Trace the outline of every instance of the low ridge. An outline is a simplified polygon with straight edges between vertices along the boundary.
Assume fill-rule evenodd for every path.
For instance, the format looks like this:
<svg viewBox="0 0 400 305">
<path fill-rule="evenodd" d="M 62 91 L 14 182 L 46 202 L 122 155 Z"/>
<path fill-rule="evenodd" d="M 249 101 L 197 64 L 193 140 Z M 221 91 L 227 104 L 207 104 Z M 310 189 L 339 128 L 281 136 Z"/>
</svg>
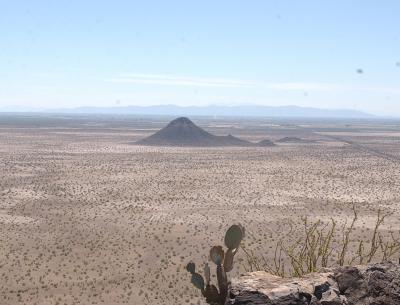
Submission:
<svg viewBox="0 0 400 305">
<path fill-rule="evenodd" d="M 278 140 L 275 142 L 282 143 L 309 143 L 313 142 L 311 141 L 296 137 L 285 137 L 283 138 Z"/>
<path fill-rule="evenodd" d="M 166 126 L 154 134 L 135 143 L 140 145 L 163 146 L 186 146 L 201 147 L 224 146 L 267 146 L 265 145 L 258 145 L 258 143 L 253 143 L 230 135 L 226 136 L 217 136 L 210 133 L 199 127 L 186 117 L 180 117 L 173 120 Z"/>
</svg>

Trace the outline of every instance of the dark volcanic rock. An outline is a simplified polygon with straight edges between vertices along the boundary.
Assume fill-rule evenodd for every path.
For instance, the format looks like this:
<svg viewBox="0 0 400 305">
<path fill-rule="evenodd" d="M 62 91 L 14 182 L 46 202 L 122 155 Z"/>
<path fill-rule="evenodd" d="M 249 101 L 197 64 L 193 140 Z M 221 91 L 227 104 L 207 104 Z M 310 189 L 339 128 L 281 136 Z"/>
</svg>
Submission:
<svg viewBox="0 0 400 305">
<path fill-rule="evenodd" d="M 148 137 L 137 142 L 138 144 L 147 145 L 174 146 L 207 146 L 211 144 L 215 141 L 214 136 L 196 125 L 190 120 L 184 117 L 180 117 L 172 121 L 165 127 L 154 134 Z"/>
<path fill-rule="evenodd" d="M 262 140 L 256 144 L 259 146 L 265 147 L 270 146 L 275 146 L 275 145 L 272 141 L 265 139 L 266 140 Z"/>
<path fill-rule="evenodd" d="M 296 137 L 285 137 L 283 138 L 278 140 L 275 142 L 284 143 L 311 143 L 312 141 L 307 140 Z"/>
<path fill-rule="evenodd" d="M 282 278 L 263 272 L 252 272 L 232 280 L 230 291 L 230 299 L 227 304 L 240 305 L 341 305 L 400 305 L 400 265 L 389 263 L 383 263 L 379 264 L 372 264 L 367 266 L 345 267 L 339 267 L 327 270 L 323 273 L 315 273 L 309 274 L 301 278 Z"/>
<path fill-rule="evenodd" d="M 225 136 L 216 136 L 204 130 L 196 125 L 190 120 L 184 117 L 180 117 L 170 122 L 167 126 L 150 136 L 135 143 L 141 145 L 164 146 L 187 146 L 200 147 L 223 146 L 264 146 L 266 145 L 261 145 L 237 138 L 231 135 Z"/>
</svg>

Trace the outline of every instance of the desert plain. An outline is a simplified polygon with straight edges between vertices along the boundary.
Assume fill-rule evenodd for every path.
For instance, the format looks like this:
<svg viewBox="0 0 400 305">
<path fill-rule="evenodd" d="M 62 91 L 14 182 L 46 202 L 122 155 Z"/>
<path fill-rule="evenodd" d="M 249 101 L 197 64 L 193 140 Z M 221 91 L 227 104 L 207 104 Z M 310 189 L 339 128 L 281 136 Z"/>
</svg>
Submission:
<svg viewBox="0 0 400 305">
<path fill-rule="evenodd" d="M 329 221 L 333 217 L 339 225 L 351 220 L 353 203 L 360 213 L 355 229 L 355 238 L 369 240 L 377 209 L 383 209 L 388 215 L 381 229 L 399 231 L 400 224 L 400 120 L 335 120 L 331 119 L 221 118 L 193 117 L 193 121 L 204 129 L 217 135 L 231 134 L 250 141 L 271 140 L 277 144 L 271 147 L 165 147 L 133 145 L 134 142 L 155 132 L 167 124 L 173 117 L 158 117 L 27 114 L 1 114 L 0 119 L 0 304 L 60 304 L 162 304 L 171 305 L 204 304 L 199 292 L 191 284 L 185 266 L 191 259 L 201 267 L 208 259 L 209 247 L 222 243 L 225 230 L 232 224 L 241 223 L 246 229 L 245 246 L 256 254 L 270 256 L 277 241 L 291 238 L 301 230 L 301 218 L 306 216 L 311 220 Z M 244 254 L 239 250 L 230 277 L 245 272 L 246 264 Z M 303 140 L 278 141 L 287 137 Z"/>
</svg>

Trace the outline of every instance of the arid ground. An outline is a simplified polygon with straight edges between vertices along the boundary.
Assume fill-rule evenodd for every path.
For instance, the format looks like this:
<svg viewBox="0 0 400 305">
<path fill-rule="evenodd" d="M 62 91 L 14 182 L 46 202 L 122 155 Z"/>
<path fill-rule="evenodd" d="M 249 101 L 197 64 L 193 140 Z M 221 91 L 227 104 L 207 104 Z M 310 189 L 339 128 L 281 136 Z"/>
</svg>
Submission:
<svg viewBox="0 0 400 305">
<path fill-rule="evenodd" d="M 400 121 L 335 120 L 235 119 L 192 118 L 194 122 L 206 130 L 218 135 L 231 134 L 250 141 L 269 139 L 276 141 L 285 137 L 297 137 L 308 141 L 281 143 L 274 147 L 251 147 L 189 148 L 137 146 L 131 143 L 161 129 L 171 118 L 122 116 L 0 115 L 0 304 L 149 304 L 154 305 L 203 304 L 198 291 L 191 284 L 184 265 L 191 260 L 200 263 L 207 262 L 209 247 L 223 243 L 224 232 L 231 224 L 239 222 L 246 227 L 245 246 L 258 254 L 268 254 L 277 240 L 287 238 L 287 233 L 301 225 L 300 218 L 306 215 L 311 219 L 328 220 L 332 217 L 340 223 L 351 220 L 353 202 L 360 211 L 360 220 L 356 223 L 357 238 L 369 238 L 377 208 L 390 213 L 384 224 L 384 230 L 400 229 Z M 238 252 L 232 276 L 244 272 L 243 252 Z"/>
</svg>

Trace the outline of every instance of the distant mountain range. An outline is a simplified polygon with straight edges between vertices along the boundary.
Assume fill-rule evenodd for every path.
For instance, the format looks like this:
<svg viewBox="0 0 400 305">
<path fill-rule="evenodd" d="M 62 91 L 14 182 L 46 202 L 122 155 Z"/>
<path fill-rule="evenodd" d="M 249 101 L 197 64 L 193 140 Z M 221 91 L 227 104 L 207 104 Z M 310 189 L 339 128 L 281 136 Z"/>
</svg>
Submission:
<svg viewBox="0 0 400 305">
<path fill-rule="evenodd" d="M 275 107 L 271 106 L 216 106 L 217 105 L 200 107 L 196 106 L 190 106 L 186 107 L 173 105 L 160 105 L 156 106 L 131 106 L 109 107 L 89 107 L 67 108 L 52 109 L 20 107 L 8 107 L 0 108 L 0 112 L 30 112 L 53 113 L 88 114 L 113 114 L 158 115 L 181 116 L 231 116 L 244 117 L 248 116 L 255 117 L 297 117 L 320 118 L 374 118 L 377 116 L 360 111 L 348 109 L 326 109 L 295 106 L 279 106 Z"/>
</svg>

